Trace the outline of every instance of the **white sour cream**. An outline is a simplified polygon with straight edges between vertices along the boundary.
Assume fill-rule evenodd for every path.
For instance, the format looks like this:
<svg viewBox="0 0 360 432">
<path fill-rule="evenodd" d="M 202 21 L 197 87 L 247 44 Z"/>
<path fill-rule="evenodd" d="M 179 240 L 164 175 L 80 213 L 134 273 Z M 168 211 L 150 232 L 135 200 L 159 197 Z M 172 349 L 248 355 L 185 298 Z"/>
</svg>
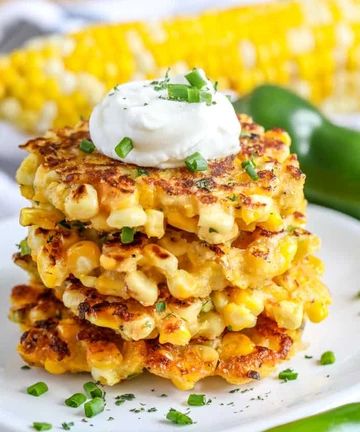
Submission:
<svg viewBox="0 0 360 432">
<path fill-rule="evenodd" d="M 103 100 L 95 107 L 91 115 L 89 124 L 91 138 L 98 151 L 112 158 L 145 167 L 168 168 L 184 166 L 184 159 L 198 151 L 204 159 L 209 160 L 223 157 L 238 153 L 240 149 L 239 137 L 241 128 L 233 107 L 227 97 L 214 89 L 212 83 L 208 81 L 207 88 L 212 95 L 212 104 L 208 105 L 204 102 L 197 103 L 169 100 L 167 89 L 156 90 L 157 86 L 148 81 L 135 81 L 118 86 L 107 94 Z M 123 160 L 115 153 L 115 146 L 125 137 L 129 137 L 133 143 L 133 148 Z M 169 83 L 184 84 L 189 84 L 183 74 L 170 79 Z"/>
</svg>

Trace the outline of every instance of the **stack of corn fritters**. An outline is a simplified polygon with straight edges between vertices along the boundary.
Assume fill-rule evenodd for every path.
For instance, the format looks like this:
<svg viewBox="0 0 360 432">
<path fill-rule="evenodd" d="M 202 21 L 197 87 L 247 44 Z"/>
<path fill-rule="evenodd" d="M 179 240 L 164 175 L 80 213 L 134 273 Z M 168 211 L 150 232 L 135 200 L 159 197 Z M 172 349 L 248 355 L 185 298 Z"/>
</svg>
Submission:
<svg viewBox="0 0 360 432">
<path fill-rule="evenodd" d="M 13 288 L 11 316 L 24 330 L 18 349 L 24 360 L 54 373 L 89 371 L 97 381 L 111 385 L 147 370 L 151 373 L 170 379 L 179 389 L 191 389 L 200 378 L 217 375 L 237 384 L 263 377 L 280 361 L 286 359 L 293 351 L 306 319 L 319 322 L 326 317 L 330 298 L 326 287 L 321 282 L 322 262 L 313 255 L 319 245 L 318 238 L 304 229 L 306 204 L 303 193 L 304 176 L 300 170 L 296 156 L 290 154 L 290 138 L 283 130 L 276 129 L 265 132 L 246 116 L 239 116 L 242 125 L 241 152 L 237 155 L 209 162 L 208 171 L 190 172 L 186 168 L 168 169 L 141 168 L 111 159 L 97 152 L 86 153 L 80 149 L 80 143 L 89 137 L 87 124 L 48 133 L 21 146 L 30 153 L 18 169 L 17 178 L 22 194 L 31 201 L 31 207 L 22 209 L 20 223 L 30 229 L 21 251 L 14 256 L 15 262 L 30 274 L 30 283 Z M 248 172 L 246 161 L 254 168 Z"/>
</svg>

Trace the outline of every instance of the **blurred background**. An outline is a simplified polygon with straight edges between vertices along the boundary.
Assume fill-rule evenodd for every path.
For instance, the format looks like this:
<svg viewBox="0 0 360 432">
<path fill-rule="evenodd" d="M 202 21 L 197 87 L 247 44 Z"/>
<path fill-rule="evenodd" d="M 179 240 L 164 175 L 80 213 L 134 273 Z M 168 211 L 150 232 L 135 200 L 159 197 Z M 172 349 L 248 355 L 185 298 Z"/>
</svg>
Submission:
<svg viewBox="0 0 360 432">
<path fill-rule="evenodd" d="M 31 0 L 0 0 L 0 217 L 16 214 L 22 202 L 12 179 L 19 162 L 24 156 L 17 146 L 29 137 L 41 134 L 49 128 L 75 124 L 81 118 L 87 118 L 93 107 L 110 88 L 119 83 L 134 79 L 150 79 L 162 76 L 170 66 L 173 73 L 185 71 L 194 66 L 203 67 L 211 79 L 218 81 L 220 89 L 243 95 L 262 83 L 267 82 L 284 85 L 310 100 L 337 122 L 360 129 L 360 0 L 134 0 Z"/>
</svg>

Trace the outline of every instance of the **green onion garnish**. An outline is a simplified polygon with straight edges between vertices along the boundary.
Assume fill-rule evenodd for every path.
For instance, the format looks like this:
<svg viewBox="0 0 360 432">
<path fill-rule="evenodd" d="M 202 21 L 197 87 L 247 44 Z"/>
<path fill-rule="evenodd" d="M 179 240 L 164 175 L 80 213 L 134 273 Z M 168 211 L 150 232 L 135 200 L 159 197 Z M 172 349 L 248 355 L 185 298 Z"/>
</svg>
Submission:
<svg viewBox="0 0 360 432">
<path fill-rule="evenodd" d="M 31 250 L 27 242 L 27 240 L 26 238 L 21 241 L 20 242 L 18 246 L 20 250 L 20 255 L 23 256 L 29 255 L 31 252 Z"/>
<path fill-rule="evenodd" d="M 123 394 L 115 397 L 115 405 L 120 406 L 118 405 L 122 405 L 125 401 L 130 401 L 136 398 L 134 394 Z"/>
<path fill-rule="evenodd" d="M 160 313 L 165 311 L 166 307 L 166 303 L 163 301 L 159 301 L 158 303 L 157 301 L 155 308 L 156 306 L 156 312 Z"/>
<path fill-rule="evenodd" d="M 256 181 L 257 179 L 258 181 L 259 177 L 255 169 L 255 165 L 253 161 L 249 160 L 247 160 L 242 162 L 242 169 L 243 167 L 251 179 Z"/>
<path fill-rule="evenodd" d="M 103 391 L 93 382 L 88 382 L 84 384 L 83 387 L 87 396 L 90 398 L 101 397 L 99 398 L 103 397 Z"/>
<path fill-rule="evenodd" d="M 149 174 L 148 170 L 144 169 L 146 168 L 139 167 L 138 169 L 137 167 L 136 174 L 137 178 L 139 176 L 144 176 L 142 175 L 148 176 Z"/>
<path fill-rule="evenodd" d="M 91 141 L 87 139 L 83 139 L 80 144 L 80 150 L 81 150 L 86 153 L 90 154 L 91 153 L 95 150 L 95 146 L 92 141 Z"/>
<path fill-rule="evenodd" d="M 193 172 L 199 171 L 203 171 L 207 170 L 208 166 L 206 161 L 199 152 L 196 152 L 186 158 L 185 160 L 185 164 L 188 169 Z"/>
<path fill-rule="evenodd" d="M 189 89 L 188 87 L 188 96 L 187 101 L 190 103 L 196 103 L 200 102 L 200 93 L 198 88 L 194 87 L 190 87 Z"/>
<path fill-rule="evenodd" d="M 97 415 L 103 411 L 105 406 L 104 399 L 101 397 L 96 397 L 91 400 L 85 403 L 84 408 L 85 416 L 88 417 L 93 417 Z"/>
<path fill-rule="evenodd" d="M 62 428 L 62 429 L 68 431 L 72 429 L 70 428 L 74 426 L 74 422 L 69 422 L 67 423 L 65 422 L 61 424 Z"/>
<path fill-rule="evenodd" d="M 335 363 L 336 359 L 334 352 L 330 351 L 326 351 L 321 355 L 320 362 L 321 365 L 327 365 Z"/>
<path fill-rule="evenodd" d="M 27 388 L 27 393 L 29 394 L 37 397 L 47 392 L 48 391 L 48 387 L 46 383 L 42 382 L 38 382 L 32 385 Z"/>
<path fill-rule="evenodd" d="M 195 87 L 199 89 L 200 89 L 206 85 L 208 83 L 207 82 L 203 77 L 198 69 L 193 69 L 193 71 L 185 75 L 185 77 L 190 84 Z"/>
<path fill-rule="evenodd" d="M 115 152 L 120 158 L 124 159 L 134 147 L 132 141 L 129 137 L 124 137 L 117 145 L 115 148 Z"/>
<path fill-rule="evenodd" d="M 200 94 L 200 102 L 206 102 L 207 105 L 211 105 L 212 101 L 212 94 L 206 91 L 201 91 Z"/>
<path fill-rule="evenodd" d="M 65 400 L 65 404 L 70 407 L 76 408 L 82 405 L 86 400 L 87 399 L 85 395 L 81 393 L 76 393 L 72 395 L 72 396 Z"/>
<path fill-rule="evenodd" d="M 202 406 L 206 404 L 206 398 L 204 394 L 190 394 L 187 401 L 187 404 L 191 406 Z"/>
<path fill-rule="evenodd" d="M 188 97 L 188 92 L 189 86 L 185 84 L 168 84 L 167 87 L 168 92 L 168 96 L 170 100 L 184 101 L 188 101 L 189 95 Z"/>
<path fill-rule="evenodd" d="M 182 413 L 172 408 L 171 408 L 165 417 L 173 423 L 180 425 L 185 425 L 192 424 L 193 422 L 191 418 L 185 414 Z"/>
<path fill-rule="evenodd" d="M 133 228 L 127 227 L 123 227 L 121 231 L 120 238 L 120 239 L 123 244 L 129 244 L 133 242 L 134 240 L 134 234 L 135 232 Z"/>
<path fill-rule="evenodd" d="M 298 376 L 298 373 L 293 371 L 292 369 L 287 369 L 279 373 L 278 378 L 279 376 L 279 379 L 286 381 L 292 380 L 296 380 Z"/>
<path fill-rule="evenodd" d="M 50 423 L 40 422 L 33 422 L 33 423 L 32 427 L 37 431 L 47 431 L 52 429 L 52 425 Z"/>
</svg>

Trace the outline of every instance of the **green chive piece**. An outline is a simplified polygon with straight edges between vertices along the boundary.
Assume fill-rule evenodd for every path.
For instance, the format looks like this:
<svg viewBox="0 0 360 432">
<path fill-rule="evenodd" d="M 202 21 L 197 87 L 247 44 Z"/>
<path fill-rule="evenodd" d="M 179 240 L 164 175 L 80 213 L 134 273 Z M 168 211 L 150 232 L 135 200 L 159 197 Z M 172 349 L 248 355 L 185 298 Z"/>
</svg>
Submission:
<svg viewBox="0 0 360 432">
<path fill-rule="evenodd" d="M 129 394 L 124 394 L 116 396 L 115 399 L 115 405 L 120 406 L 118 405 L 122 405 L 125 401 L 130 401 L 136 398 L 134 394 L 131 394 L 127 393 Z"/>
<path fill-rule="evenodd" d="M 123 227 L 121 231 L 120 238 L 120 239 L 123 244 L 129 244 L 133 242 L 134 240 L 134 236 L 135 232 L 133 228 L 127 227 Z"/>
<path fill-rule="evenodd" d="M 52 429 L 52 425 L 50 423 L 40 422 L 33 422 L 33 423 L 32 427 L 37 431 L 47 431 Z"/>
<path fill-rule="evenodd" d="M 32 368 L 28 365 L 23 365 L 22 367 L 21 365 L 21 370 L 29 370 Z"/>
<path fill-rule="evenodd" d="M 209 233 L 217 233 L 219 232 L 215 229 L 211 227 L 209 229 Z"/>
<path fill-rule="evenodd" d="M 293 371 L 292 369 L 287 369 L 279 373 L 278 378 L 285 381 L 285 382 L 291 380 L 296 380 L 298 376 L 298 373 Z"/>
<path fill-rule="evenodd" d="M 139 167 L 136 171 L 136 175 L 137 177 L 145 175 L 146 176 L 150 175 L 149 174 L 148 170 L 144 169 L 146 168 Z"/>
<path fill-rule="evenodd" d="M 167 412 L 166 418 L 173 423 L 180 425 L 185 425 L 192 424 L 193 422 L 191 418 L 185 414 L 182 413 L 172 408 L 171 408 L 168 413 Z"/>
<path fill-rule="evenodd" d="M 67 422 L 69 423 L 63 422 L 61 426 L 62 426 L 62 429 L 67 431 L 72 430 L 70 429 L 74 426 L 74 422 Z"/>
<path fill-rule="evenodd" d="M 208 167 L 207 162 L 202 156 L 199 152 L 196 152 L 186 158 L 185 160 L 185 164 L 189 171 L 195 172 L 198 171 L 203 171 L 207 170 Z"/>
<path fill-rule="evenodd" d="M 212 101 L 212 94 L 209 92 L 205 91 L 201 91 L 200 94 L 200 102 L 204 102 L 208 105 L 211 105 Z"/>
<path fill-rule="evenodd" d="M 166 303 L 164 301 L 161 301 L 157 302 L 155 306 L 156 308 L 156 312 L 160 313 L 165 311 L 166 307 Z"/>
<path fill-rule="evenodd" d="M 132 140 L 128 137 L 124 137 L 117 145 L 115 148 L 115 152 L 120 158 L 124 159 L 130 152 L 130 151 L 134 148 Z"/>
<path fill-rule="evenodd" d="M 245 169 L 245 170 L 251 179 L 256 181 L 257 179 L 258 181 L 259 177 L 255 169 L 255 164 L 251 160 L 247 160 L 242 162 L 242 168 Z"/>
<path fill-rule="evenodd" d="M 188 96 L 187 101 L 190 103 L 196 103 L 200 102 L 200 93 L 198 88 L 194 87 L 190 87 L 189 89 L 188 87 Z"/>
<path fill-rule="evenodd" d="M 93 382 L 88 382 L 83 385 L 83 389 L 84 388 L 86 395 L 90 398 L 103 397 L 103 391 Z"/>
<path fill-rule="evenodd" d="M 336 359 L 334 352 L 330 351 L 326 351 L 321 355 L 320 362 L 321 365 L 327 365 L 335 363 Z"/>
<path fill-rule="evenodd" d="M 91 141 L 87 139 L 83 139 L 80 144 L 80 150 L 81 150 L 86 153 L 90 154 L 91 153 L 95 150 L 95 146 L 92 141 Z"/>
<path fill-rule="evenodd" d="M 87 399 L 85 395 L 81 393 L 75 393 L 70 397 L 65 400 L 65 404 L 70 407 L 75 408 L 76 408 L 82 405 L 86 400 Z"/>
<path fill-rule="evenodd" d="M 31 250 L 27 242 L 27 239 L 25 238 L 20 242 L 18 246 L 20 250 L 20 255 L 23 256 L 29 255 L 31 252 Z"/>
<path fill-rule="evenodd" d="M 200 89 L 204 87 L 207 83 L 207 82 L 203 77 L 201 73 L 198 69 L 195 69 L 189 73 L 185 75 L 185 77 L 190 84 L 194 87 L 198 89 Z"/>
<path fill-rule="evenodd" d="M 202 406 L 206 404 L 206 399 L 205 394 L 190 394 L 187 401 L 187 404 L 191 406 Z"/>
<path fill-rule="evenodd" d="M 101 397 L 96 397 L 91 400 L 85 403 L 84 408 L 85 416 L 90 418 L 95 416 L 104 411 L 105 403 L 104 404 L 104 399 Z"/>
<path fill-rule="evenodd" d="M 189 86 L 185 84 L 168 84 L 167 86 L 168 94 L 168 98 L 171 100 L 184 101 L 188 101 L 189 94 L 188 92 Z"/>
<path fill-rule="evenodd" d="M 27 388 L 27 393 L 33 396 L 35 396 L 37 397 L 47 392 L 48 391 L 48 387 L 46 383 L 42 382 L 38 382 L 28 387 Z"/>
</svg>

